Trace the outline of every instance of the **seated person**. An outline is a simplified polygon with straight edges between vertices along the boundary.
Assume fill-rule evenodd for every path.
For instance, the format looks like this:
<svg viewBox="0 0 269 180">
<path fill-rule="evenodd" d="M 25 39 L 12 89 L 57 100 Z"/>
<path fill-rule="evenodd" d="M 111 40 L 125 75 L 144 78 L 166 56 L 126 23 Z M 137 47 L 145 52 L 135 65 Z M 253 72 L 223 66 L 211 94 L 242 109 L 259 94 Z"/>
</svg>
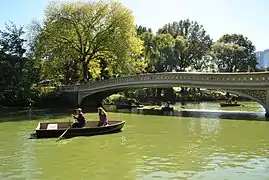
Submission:
<svg viewBox="0 0 269 180">
<path fill-rule="evenodd" d="M 83 109 L 80 108 L 76 109 L 76 111 L 78 116 L 77 117 L 73 116 L 73 117 L 75 120 L 72 126 L 72 128 L 81 128 L 85 126 L 86 122 L 85 118 L 82 112 L 82 110 Z"/>
<path fill-rule="evenodd" d="M 108 125 L 107 114 L 103 108 L 102 107 L 98 107 L 99 121 L 97 125 L 98 126 L 103 126 Z"/>
<path fill-rule="evenodd" d="M 230 98 L 228 98 L 227 101 L 228 104 L 232 104 L 232 99 Z"/>
</svg>

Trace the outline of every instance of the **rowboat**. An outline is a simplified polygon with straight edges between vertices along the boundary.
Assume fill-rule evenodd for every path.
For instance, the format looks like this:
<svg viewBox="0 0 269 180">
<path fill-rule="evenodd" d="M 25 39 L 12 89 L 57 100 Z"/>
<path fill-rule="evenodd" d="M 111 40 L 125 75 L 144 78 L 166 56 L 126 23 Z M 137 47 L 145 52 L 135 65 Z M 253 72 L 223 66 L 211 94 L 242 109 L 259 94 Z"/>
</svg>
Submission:
<svg viewBox="0 0 269 180">
<path fill-rule="evenodd" d="M 175 109 L 172 107 L 162 107 L 162 111 L 173 111 Z"/>
<path fill-rule="evenodd" d="M 126 109 L 139 108 L 143 107 L 143 105 L 137 104 L 136 105 L 132 104 L 121 103 L 117 104 L 116 105 L 117 109 Z"/>
<path fill-rule="evenodd" d="M 97 126 L 98 122 L 94 121 L 87 121 L 86 126 L 82 128 L 70 128 L 66 133 L 64 136 L 65 137 L 85 136 L 89 136 L 102 134 L 115 133 L 121 131 L 125 123 L 125 121 L 109 121 L 109 124 L 105 126 Z M 70 122 L 39 122 L 36 129 L 36 134 L 34 135 L 38 138 L 52 138 L 61 136 L 70 126 Z"/>
<path fill-rule="evenodd" d="M 232 104 L 226 103 L 220 103 L 220 106 L 223 107 L 230 107 L 237 106 L 241 106 L 241 104 L 237 104 L 233 103 Z"/>
</svg>

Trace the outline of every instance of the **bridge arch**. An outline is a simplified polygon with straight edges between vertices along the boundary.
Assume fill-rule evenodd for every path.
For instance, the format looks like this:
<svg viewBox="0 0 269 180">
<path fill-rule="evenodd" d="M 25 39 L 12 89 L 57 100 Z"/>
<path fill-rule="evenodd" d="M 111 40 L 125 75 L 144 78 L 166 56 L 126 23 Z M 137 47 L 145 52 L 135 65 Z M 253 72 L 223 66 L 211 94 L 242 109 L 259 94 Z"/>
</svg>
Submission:
<svg viewBox="0 0 269 180">
<path fill-rule="evenodd" d="M 96 97 L 102 99 L 106 98 L 113 94 L 115 94 L 122 91 L 123 90 L 129 89 L 131 88 L 125 88 L 127 89 L 121 88 L 119 89 L 115 89 L 112 91 L 110 90 L 106 92 L 107 91 L 97 91 L 83 94 L 80 98 L 81 98 L 79 104 L 82 104 L 83 100 L 88 97 L 96 94 Z M 250 95 L 243 92 L 233 90 L 219 89 L 207 89 L 210 90 L 219 90 L 233 94 L 250 99 L 251 100 L 255 101 L 264 107 L 264 109 L 266 108 L 266 104 L 265 104 L 260 100 Z M 157 86 L 156 88 L 168 88 L 166 87 L 161 87 Z M 153 88 L 151 87 L 142 87 L 145 88 Z M 135 88 L 137 88 L 138 87 L 134 87 L 131 89 Z M 101 94 L 101 95 L 99 94 L 100 92 Z"/>
<path fill-rule="evenodd" d="M 226 91 L 235 94 L 249 98 L 256 101 L 264 107 L 267 113 L 269 113 L 269 72 L 255 73 L 191 73 L 181 72 L 179 73 L 156 73 L 146 74 L 135 76 L 127 76 L 114 79 L 111 79 L 89 84 L 63 87 L 61 91 L 68 92 L 74 92 L 74 91 L 78 93 L 78 103 L 80 104 L 83 99 L 88 96 L 97 93 L 108 91 L 113 91 L 121 89 L 140 88 L 158 88 L 181 87 L 189 87 L 210 89 Z"/>
<path fill-rule="evenodd" d="M 94 91 L 84 91 L 84 92 L 80 94 L 80 97 L 79 104 L 81 104 L 85 98 L 96 95 L 93 99 L 99 98 L 101 102 L 104 98 L 105 98 L 111 95 L 119 92 L 123 90 L 131 89 L 136 88 L 168 88 L 172 87 L 170 84 L 160 84 L 156 85 L 155 83 L 154 87 L 150 84 L 143 84 L 145 85 L 139 84 L 130 84 L 127 86 L 122 86 L 119 84 L 114 87 L 104 89 L 104 88 L 97 89 Z M 266 107 L 267 107 L 263 100 L 259 98 L 258 94 L 260 93 L 266 95 L 265 94 L 265 91 L 258 91 L 259 93 L 255 93 L 255 91 L 236 90 L 225 88 L 210 88 L 193 85 L 194 86 L 189 86 L 187 87 L 204 88 L 211 90 L 219 90 L 227 92 L 244 97 L 248 98 L 259 103 L 266 111 Z M 182 86 L 182 84 L 178 84 L 173 87 L 177 86 L 177 87 Z"/>
</svg>

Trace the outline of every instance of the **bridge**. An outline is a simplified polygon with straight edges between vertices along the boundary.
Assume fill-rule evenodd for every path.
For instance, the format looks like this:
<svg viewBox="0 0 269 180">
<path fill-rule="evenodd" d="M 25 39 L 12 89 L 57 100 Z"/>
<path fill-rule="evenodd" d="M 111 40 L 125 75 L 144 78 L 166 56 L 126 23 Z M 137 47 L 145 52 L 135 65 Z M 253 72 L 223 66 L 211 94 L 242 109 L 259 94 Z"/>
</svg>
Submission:
<svg viewBox="0 0 269 180">
<path fill-rule="evenodd" d="M 71 95 L 71 94 L 75 95 L 75 100 L 78 105 L 80 105 L 83 99 L 94 94 L 99 93 L 121 89 L 146 87 L 151 88 L 187 87 L 204 88 L 209 89 L 220 90 L 228 92 L 254 100 L 261 104 L 264 108 L 268 117 L 269 113 L 269 72 L 259 72 L 237 73 L 212 73 L 190 72 L 172 72 L 170 73 L 154 73 L 137 75 L 120 77 L 118 78 L 100 81 L 92 83 L 80 85 L 62 86 L 60 88 L 60 92 Z"/>
</svg>

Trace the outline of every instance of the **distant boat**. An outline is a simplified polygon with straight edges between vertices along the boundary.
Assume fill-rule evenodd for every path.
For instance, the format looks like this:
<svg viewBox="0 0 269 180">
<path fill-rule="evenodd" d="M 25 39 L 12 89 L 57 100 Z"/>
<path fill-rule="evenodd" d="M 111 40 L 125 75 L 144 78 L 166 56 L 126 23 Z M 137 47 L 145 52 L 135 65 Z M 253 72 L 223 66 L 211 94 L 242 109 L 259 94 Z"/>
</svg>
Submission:
<svg viewBox="0 0 269 180">
<path fill-rule="evenodd" d="M 143 106 L 144 105 L 136 104 L 136 105 L 132 103 L 117 103 L 116 105 L 117 109 L 127 109 L 138 108 L 142 108 Z"/>
<path fill-rule="evenodd" d="M 50 80 L 43 80 L 38 83 L 40 84 L 48 84 L 52 81 Z"/>
<path fill-rule="evenodd" d="M 237 104 L 233 103 L 229 104 L 231 103 L 220 103 L 220 106 L 223 107 L 228 107 L 241 106 L 241 104 L 238 104 L 236 103 Z"/>
<path fill-rule="evenodd" d="M 175 109 L 172 107 L 162 107 L 162 111 L 173 111 Z"/>
<path fill-rule="evenodd" d="M 105 126 L 97 126 L 98 121 L 87 121 L 86 126 L 82 128 L 70 128 L 66 133 L 64 136 L 65 137 L 85 136 L 89 136 L 103 134 L 113 133 L 121 131 L 125 123 L 125 121 L 109 121 L 109 125 Z M 60 136 L 70 127 L 70 123 L 68 122 L 50 122 L 44 123 L 46 122 L 41 122 L 37 125 L 35 137 L 40 138 L 55 138 Z"/>
</svg>

